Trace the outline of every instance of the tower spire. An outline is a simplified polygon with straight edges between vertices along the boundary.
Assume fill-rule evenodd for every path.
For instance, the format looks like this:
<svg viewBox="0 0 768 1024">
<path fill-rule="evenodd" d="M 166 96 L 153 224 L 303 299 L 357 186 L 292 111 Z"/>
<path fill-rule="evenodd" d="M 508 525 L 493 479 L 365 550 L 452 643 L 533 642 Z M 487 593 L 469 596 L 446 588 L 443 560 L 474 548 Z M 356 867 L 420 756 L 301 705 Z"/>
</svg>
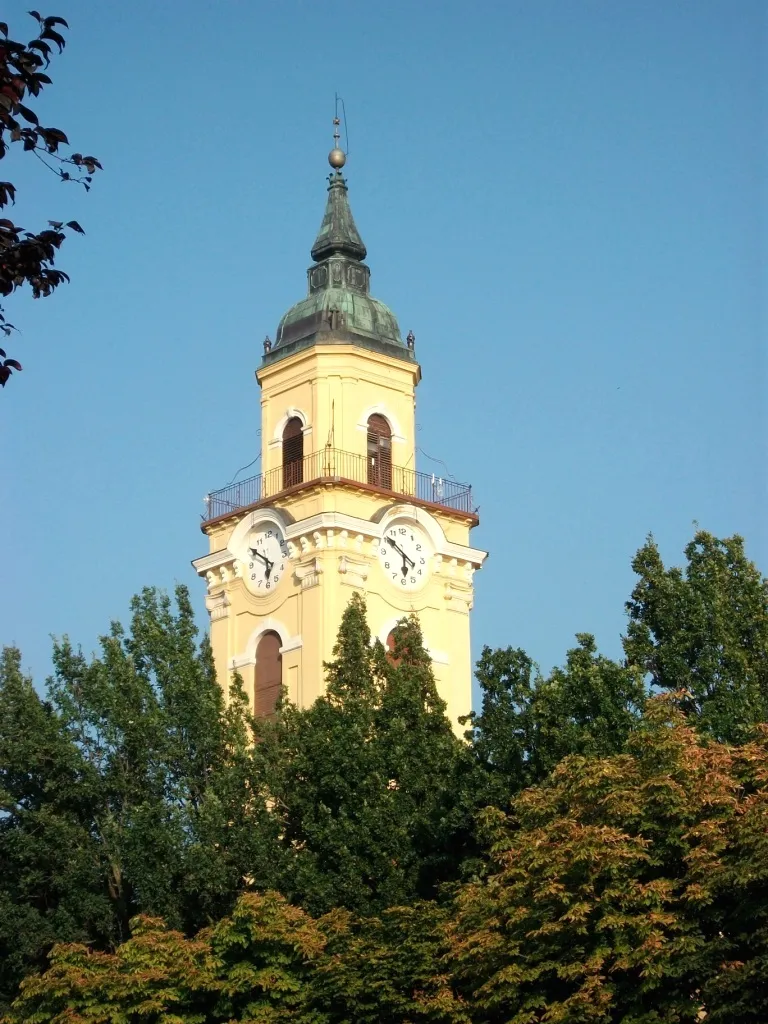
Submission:
<svg viewBox="0 0 768 1024">
<path fill-rule="evenodd" d="M 333 120 L 333 133 L 334 145 L 328 156 L 328 162 L 333 170 L 329 176 L 328 197 L 323 219 L 317 237 L 311 250 L 312 259 L 317 263 L 333 255 L 343 255 L 358 261 L 365 260 L 367 251 L 354 221 L 348 199 L 348 191 L 346 181 L 340 170 L 346 163 L 346 155 L 340 147 L 340 119 L 338 115 L 338 96 L 337 98 L 337 110 Z"/>
</svg>

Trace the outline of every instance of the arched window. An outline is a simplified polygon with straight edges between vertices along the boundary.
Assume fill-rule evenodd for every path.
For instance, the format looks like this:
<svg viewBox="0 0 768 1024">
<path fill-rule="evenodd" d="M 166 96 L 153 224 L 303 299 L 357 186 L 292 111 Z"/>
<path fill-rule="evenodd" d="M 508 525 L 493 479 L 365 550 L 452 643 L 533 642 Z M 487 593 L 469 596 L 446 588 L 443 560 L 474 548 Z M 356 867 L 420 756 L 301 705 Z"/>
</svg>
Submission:
<svg viewBox="0 0 768 1024">
<path fill-rule="evenodd" d="M 391 430 L 389 424 L 385 418 L 378 414 L 372 414 L 368 420 L 367 431 L 368 483 L 390 490 L 392 485 Z"/>
<path fill-rule="evenodd" d="M 254 700 L 254 714 L 258 717 L 269 717 L 274 714 L 276 703 L 280 695 L 282 683 L 282 657 L 280 652 L 281 642 L 279 635 L 273 631 L 267 631 L 261 636 L 256 649 L 255 683 Z"/>
<path fill-rule="evenodd" d="M 303 443 L 304 439 L 301 420 L 297 417 L 292 417 L 287 422 L 283 432 L 283 487 L 286 488 L 302 482 L 303 478 Z"/>
</svg>

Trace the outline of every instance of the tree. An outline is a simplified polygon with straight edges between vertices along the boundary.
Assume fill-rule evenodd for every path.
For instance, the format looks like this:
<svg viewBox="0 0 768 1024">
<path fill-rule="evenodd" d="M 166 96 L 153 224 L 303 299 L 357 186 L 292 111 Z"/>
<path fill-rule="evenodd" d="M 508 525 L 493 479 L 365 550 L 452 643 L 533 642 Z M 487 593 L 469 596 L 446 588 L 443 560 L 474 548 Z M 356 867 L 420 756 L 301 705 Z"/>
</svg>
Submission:
<svg viewBox="0 0 768 1024">
<path fill-rule="evenodd" d="M 88 826 L 94 810 L 87 764 L 71 741 L 50 704 L 41 700 L 31 682 L 21 673 L 19 652 L 8 648 L 0 658 L 0 1007 L 12 997 L 21 977 L 32 967 L 41 967 L 54 941 L 93 941 L 105 945 L 115 936 L 112 908 L 104 884 L 100 849 Z"/>
<path fill-rule="evenodd" d="M 471 728 L 466 735 L 485 774 L 486 801 L 504 808 L 512 795 L 546 777 L 562 759 L 570 754 L 606 755 L 622 751 L 630 733 L 639 722 L 646 696 L 641 672 L 636 667 L 627 667 L 598 654 L 592 635 L 577 634 L 578 646 L 568 651 L 565 668 L 555 668 L 548 677 L 542 677 L 532 660 L 520 649 L 484 649 L 476 669 L 482 693 L 481 710 L 465 717 Z"/>
<path fill-rule="evenodd" d="M 476 1020 L 486 1022 L 586 1021 L 595 1022 L 681 1022 L 766 1020 L 768 1004 L 764 983 L 767 951 L 768 878 L 768 736 L 737 750 L 700 737 L 668 697 L 650 700 L 643 725 L 628 736 L 627 752 L 606 757 L 572 756 L 562 762 L 547 781 L 518 795 L 509 816 L 494 808 L 485 813 L 489 860 L 484 878 L 460 889 L 451 939 L 455 983 Z"/>
<path fill-rule="evenodd" d="M 33 154 L 63 181 L 76 181 L 88 191 L 94 172 L 102 166 L 95 157 L 74 152 L 64 156 L 62 152 L 69 144 L 66 134 L 60 129 L 41 125 L 38 115 L 30 105 L 52 81 L 47 73 L 54 45 L 60 54 L 66 45 L 60 29 L 68 28 L 65 20 L 56 16 L 42 17 L 35 11 L 30 11 L 38 26 L 37 36 L 26 44 L 10 38 L 7 24 L 0 23 L 0 159 L 4 158 L 13 144 L 19 143 L 23 151 Z M 36 233 L 28 232 L 8 219 L 0 219 L 0 295 L 7 296 L 24 285 L 29 285 L 35 298 L 48 296 L 62 283 L 69 280 L 68 275 L 54 266 L 57 254 L 66 236 L 66 229 L 84 233 L 78 222 L 48 221 L 49 227 Z M 0 349 L 0 385 L 5 386 L 13 370 L 21 371 L 21 364 Z M 10 181 L 0 181 L 0 209 L 15 202 L 17 188 Z M 7 337 L 14 329 L 0 306 L 0 329 Z"/>
<path fill-rule="evenodd" d="M 363 598 L 355 594 L 344 613 L 332 661 L 327 666 L 327 692 L 305 710 L 284 703 L 275 722 L 264 729 L 255 757 L 261 768 L 264 790 L 270 793 L 281 838 L 280 868 L 271 884 L 315 915 L 340 906 L 365 915 L 433 893 L 443 879 L 456 876 L 463 835 L 471 830 L 471 809 L 462 806 L 460 762 L 467 756 L 447 722 L 416 622 L 407 620 L 395 629 L 394 662 L 388 661 L 380 644 L 372 646 Z"/>
<path fill-rule="evenodd" d="M 649 537 L 631 564 L 639 577 L 627 606 L 629 621 L 624 646 L 627 660 L 648 674 L 652 686 L 667 691 L 687 690 L 683 706 L 697 726 L 723 741 L 738 743 L 748 737 L 755 723 L 768 721 L 768 582 L 746 556 L 742 539 L 736 536 L 720 540 L 705 531 L 698 531 L 685 549 L 686 567 L 665 568 L 654 539 Z"/>
<path fill-rule="evenodd" d="M 456 887 L 454 901 L 420 901 L 361 917 L 340 908 L 316 919 L 275 893 L 245 893 L 229 916 L 190 939 L 154 920 L 136 920 L 131 937 L 112 954 L 94 953 L 81 944 L 58 946 L 44 975 L 26 979 L 7 1024 L 124 1024 L 129 1021 L 213 1024 L 258 1021 L 345 1024 L 349 1021 L 433 1024 L 583 1022 L 601 1024 L 761 1023 L 768 1015 L 765 975 L 768 961 L 768 729 L 739 749 L 698 735 L 676 706 L 678 699 L 667 695 L 650 699 L 643 721 L 629 736 L 625 754 L 569 756 L 545 781 L 518 794 L 509 814 L 492 807 L 484 815 L 487 862 L 482 876 Z"/>
<path fill-rule="evenodd" d="M 175 610 L 167 596 L 148 589 L 133 600 L 130 632 L 115 624 L 101 643 L 101 656 L 88 660 L 65 639 L 54 646 L 54 674 L 44 703 L 20 672 L 18 652 L 5 652 L 0 677 L 0 853 L 0 908 L 0 992 L 7 1000 L 25 971 L 40 965 L 52 942 L 82 940 L 104 949 L 128 937 L 129 920 L 139 912 L 165 917 L 172 926 L 191 932 L 228 912 L 246 885 L 253 864 L 270 861 L 262 846 L 271 842 L 273 823 L 253 775 L 252 738 L 242 692 L 236 685 L 226 710 L 207 644 L 197 645 L 193 611 L 185 588 L 177 588 Z"/>
<path fill-rule="evenodd" d="M 316 922 L 274 893 L 243 895 L 231 916 L 190 939 L 156 919 L 140 917 L 132 922 L 132 936 L 112 954 L 94 953 L 82 944 L 59 945 L 52 955 L 50 969 L 41 977 L 28 978 L 6 1021 L 10 1022 L 64 1024 L 75 1019 L 85 1024 L 123 1024 L 127 1021 L 186 1024 L 226 1024 L 231 1021 L 261 1021 L 273 1023 L 318 1024 L 323 1018 L 312 1012 L 310 981 L 313 964 L 322 952 L 326 941 Z"/>
<path fill-rule="evenodd" d="M 452 994 L 449 975 L 441 974 L 437 960 L 446 951 L 445 912 L 432 902 L 385 912 L 381 918 L 356 919 L 346 911 L 336 911 L 316 920 L 274 892 L 243 894 L 231 915 L 189 939 L 160 920 L 140 916 L 132 922 L 131 937 L 113 953 L 95 953 L 82 944 L 59 945 L 52 953 L 50 968 L 41 976 L 27 978 L 5 1024 L 123 1024 L 141 1021 L 145 1024 L 229 1024 L 261 1021 L 273 1024 L 347 1024 L 351 1019 L 362 1024 L 425 1022 L 432 1024 L 464 1024 L 469 1018 Z"/>
</svg>

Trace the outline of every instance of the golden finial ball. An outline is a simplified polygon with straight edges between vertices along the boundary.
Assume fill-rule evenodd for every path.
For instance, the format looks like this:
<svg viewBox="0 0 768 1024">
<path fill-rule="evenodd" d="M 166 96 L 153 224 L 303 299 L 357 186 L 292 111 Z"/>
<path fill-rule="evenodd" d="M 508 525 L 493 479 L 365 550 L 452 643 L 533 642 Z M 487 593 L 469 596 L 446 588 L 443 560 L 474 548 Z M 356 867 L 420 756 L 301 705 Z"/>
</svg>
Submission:
<svg viewBox="0 0 768 1024">
<path fill-rule="evenodd" d="M 344 152 L 337 147 L 330 151 L 328 158 L 330 166 L 338 170 L 344 166 L 346 162 L 346 156 Z"/>
</svg>

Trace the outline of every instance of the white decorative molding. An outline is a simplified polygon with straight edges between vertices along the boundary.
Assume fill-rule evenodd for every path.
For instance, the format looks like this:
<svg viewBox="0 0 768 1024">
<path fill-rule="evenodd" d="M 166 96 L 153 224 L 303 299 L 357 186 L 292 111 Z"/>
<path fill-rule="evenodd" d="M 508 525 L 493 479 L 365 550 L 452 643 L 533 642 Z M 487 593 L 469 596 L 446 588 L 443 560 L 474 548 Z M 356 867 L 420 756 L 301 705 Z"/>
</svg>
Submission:
<svg viewBox="0 0 768 1024">
<path fill-rule="evenodd" d="M 324 572 L 317 557 L 311 557 L 296 564 L 293 569 L 294 578 L 298 581 L 303 589 L 307 589 L 319 585 L 320 581 L 320 575 Z"/>
<path fill-rule="evenodd" d="M 270 523 L 277 527 L 285 536 L 286 530 L 286 522 L 281 510 L 271 506 L 265 506 L 250 512 L 243 516 L 232 531 L 227 544 L 228 560 L 239 559 L 247 562 L 247 538 L 252 528 L 262 523 Z"/>
<path fill-rule="evenodd" d="M 191 564 L 197 573 L 202 576 L 206 575 L 210 572 L 216 573 L 222 565 L 229 564 L 233 559 L 233 553 L 226 547 L 192 560 Z"/>
<path fill-rule="evenodd" d="M 473 608 L 473 591 L 471 586 L 451 581 L 446 581 L 444 593 L 444 599 L 446 603 L 446 609 L 466 613 L 468 613 Z"/>
<path fill-rule="evenodd" d="M 261 620 L 258 625 L 251 633 L 248 638 L 243 653 L 232 658 L 231 663 L 233 669 L 256 665 L 256 653 L 259 641 L 266 632 L 275 632 L 281 640 L 281 653 L 297 649 L 303 646 L 301 634 L 292 636 L 283 621 L 273 617 L 268 617 Z"/>
<path fill-rule="evenodd" d="M 339 559 L 338 570 L 342 577 L 342 583 L 359 588 L 364 588 L 370 569 L 370 561 L 344 554 Z"/>
<path fill-rule="evenodd" d="M 302 424 L 302 432 L 304 436 L 310 435 L 312 431 L 307 415 L 300 409 L 293 407 L 288 407 L 284 415 L 276 424 L 272 437 L 268 443 L 268 448 L 275 448 L 282 445 L 283 437 L 283 433 L 289 420 L 293 418 L 298 418 Z"/>
<path fill-rule="evenodd" d="M 229 597 L 226 591 L 223 590 L 214 595 L 207 595 L 205 601 L 206 607 L 209 613 L 211 622 L 227 617 L 229 612 L 230 602 Z"/>
<path fill-rule="evenodd" d="M 379 403 L 364 410 L 356 426 L 356 429 L 367 433 L 369 418 L 373 415 L 380 415 L 388 422 L 391 432 L 391 439 L 393 443 L 402 444 L 406 443 L 406 438 L 399 422 L 387 405 Z"/>
</svg>

